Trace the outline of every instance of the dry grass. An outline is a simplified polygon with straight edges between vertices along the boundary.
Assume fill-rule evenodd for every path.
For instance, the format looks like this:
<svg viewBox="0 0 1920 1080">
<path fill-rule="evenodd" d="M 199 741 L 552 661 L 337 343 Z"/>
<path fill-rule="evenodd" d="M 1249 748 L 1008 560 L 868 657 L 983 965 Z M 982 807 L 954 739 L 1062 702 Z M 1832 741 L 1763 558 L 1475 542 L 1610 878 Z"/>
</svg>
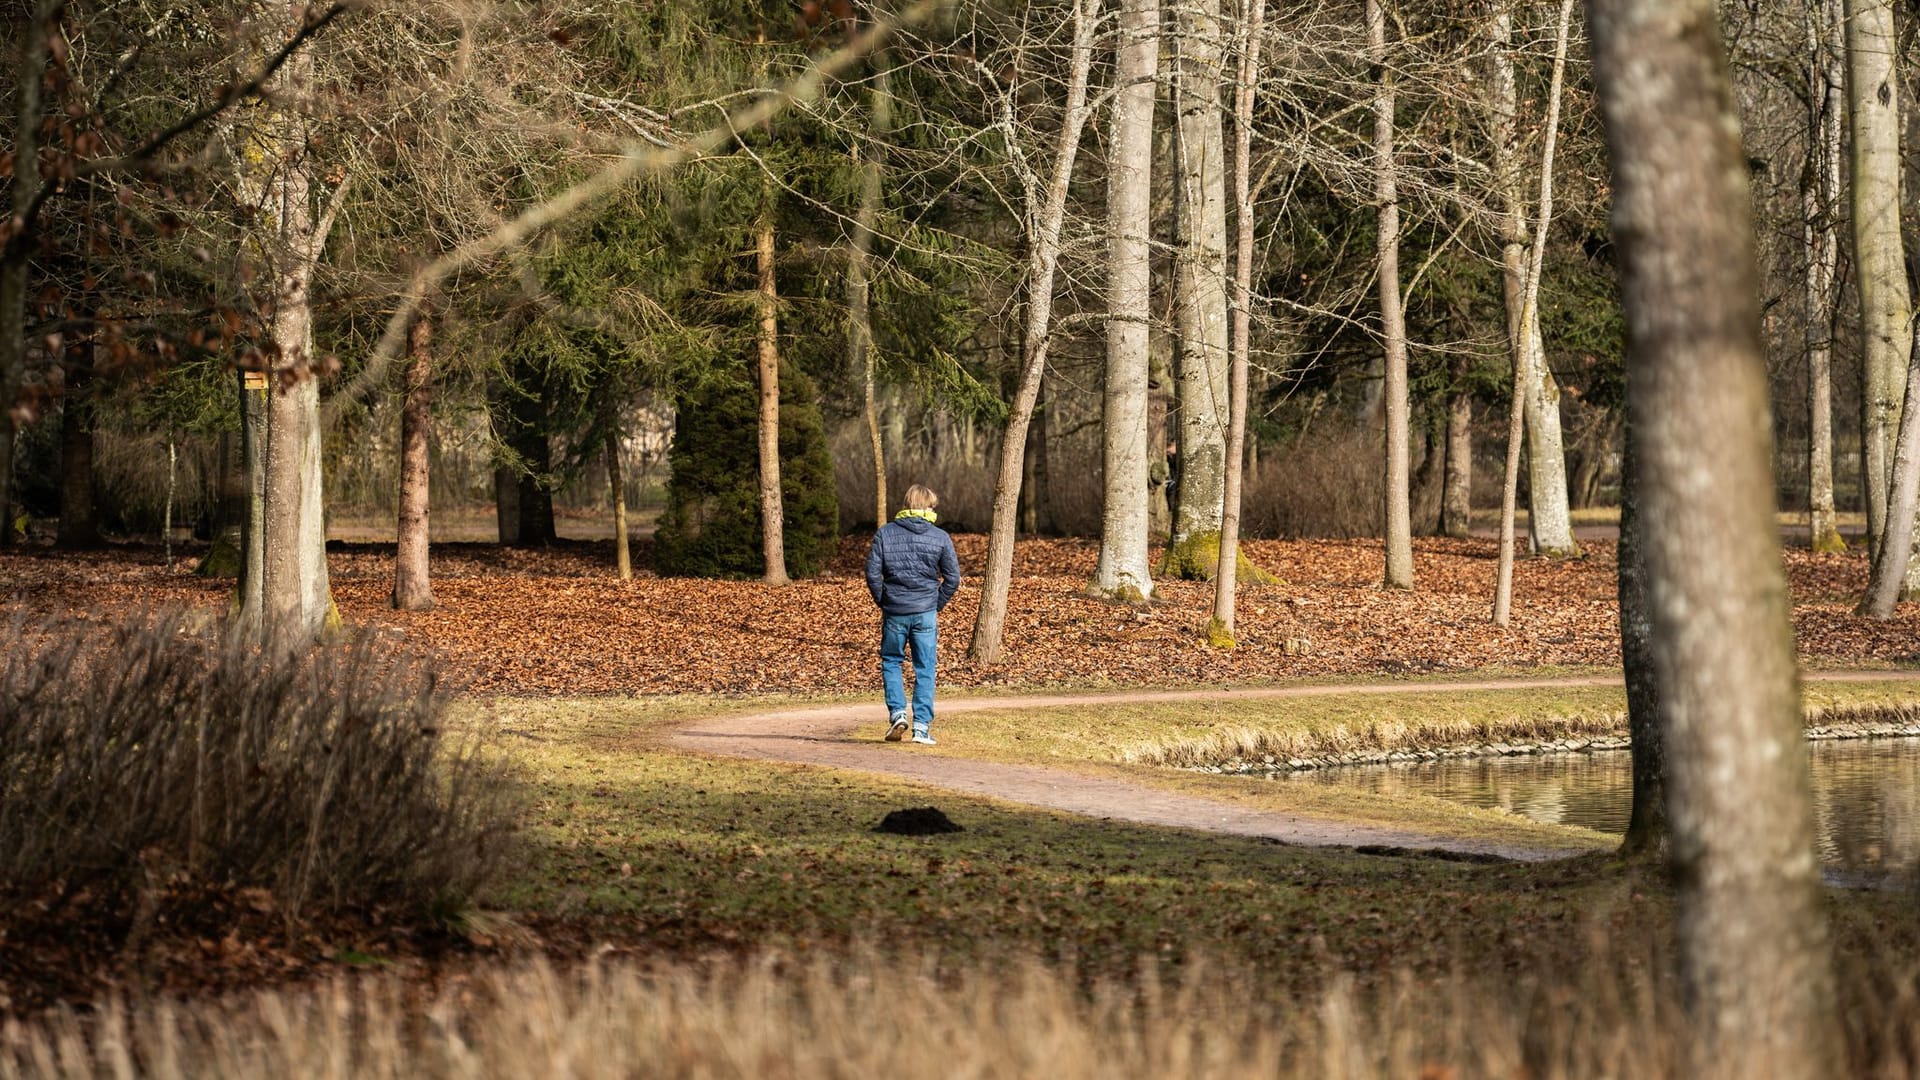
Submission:
<svg viewBox="0 0 1920 1080">
<path fill-rule="evenodd" d="M 468 729 L 450 737 L 440 731 L 448 694 L 430 667 L 394 654 L 390 644 L 367 638 L 277 661 L 194 630 L 184 615 L 96 625 L 69 621 L 13 625 L 0 640 L 0 885 L 34 899 L 119 908 L 181 886 L 269 889 L 283 914 L 389 904 L 417 909 L 456 909 L 499 868 L 516 809 L 508 776 Z"/>
<path fill-rule="evenodd" d="M 1142 746 L 1123 752 L 1121 760 L 1133 764 L 1191 767 L 1272 756 L 1279 759 L 1327 757 L 1373 751 L 1385 752 L 1504 743 L 1541 743 L 1565 739 L 1623 734 L 1627 727 L 1623 712 L 1578 715 L 1465 719 L 1455 718 L 1370 721 L 1354 725 L 1338 724 L 1319 730 L 1276 729 L 1259 727 L 1227 727 L 1194 739 Z"/>
<path fill-rule="evenodd" d="M 143 1075 L 162 1080 L 189 1077 L 548 1077 L 829 1078 L 919 1076 L 1100 1078 L 1111 1077 L 1516 1077 L 1689 1077 L 1685 1023 L 1658 962 L 1597 959 L 1584 975 L 1420 981 L 1404 978 L 1364 987 L 1340 978 L 1308 998 L 1271 998 L 1258 972 L 1237 965 L 1191 964 L 1175 976 L 1161 976 L 1149 963 L 1133 978 L 1088 982 L 1067 969 L 1026 960 L 950 969 L 933 959 L 858 954 L 849 959 L 769 957 L 711 966 L 592 965 L 568 974 L 543 966 L 485 973 L 422 1002 L 405 984 L 377 977 L 303 993 L 265 993 L 218 1005 L 109 1005 L 93 1018 L 64 1014 L 0 1029 L 0 1078 Z M 1912 980 L 1867 980 L 1848 988 L 1849 1061 L 1835 1063 L 1835 1075 L 1908 1076 L 1920 1053 Z"/>
</svg>

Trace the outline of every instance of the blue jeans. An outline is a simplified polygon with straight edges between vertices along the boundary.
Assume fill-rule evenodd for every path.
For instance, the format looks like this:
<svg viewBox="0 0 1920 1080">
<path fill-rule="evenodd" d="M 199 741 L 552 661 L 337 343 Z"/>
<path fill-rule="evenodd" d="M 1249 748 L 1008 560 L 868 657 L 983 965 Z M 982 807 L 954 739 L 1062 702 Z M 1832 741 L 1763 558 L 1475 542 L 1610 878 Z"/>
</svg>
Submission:
<svg viewBox="0 0 1920 1080">
<path fill-rule="evenodd" d="M 906 711 L 907 703 L 903 680 L 903 663 L 907 649 L 911 649 L 915 680 L 913 690 L 913 730 L 916 735 L 928 735 L 934 712 L 933 705 L 936 679 L 937 613 L 930 611 L 906 615 L 885 614 L 882 621 L 880 651 L 881 666 L 886 704 L 890 718 Z"/>
</svg>

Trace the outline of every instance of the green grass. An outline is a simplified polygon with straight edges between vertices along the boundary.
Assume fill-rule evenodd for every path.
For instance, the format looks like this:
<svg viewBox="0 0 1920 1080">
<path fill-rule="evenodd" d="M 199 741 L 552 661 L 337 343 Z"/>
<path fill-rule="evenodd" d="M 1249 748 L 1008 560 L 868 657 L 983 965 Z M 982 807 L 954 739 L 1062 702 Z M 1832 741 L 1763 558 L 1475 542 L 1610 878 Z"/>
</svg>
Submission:
<svg viewBox="0 0 1920 1080">
<path fill-rule="evenodd" d="M 1563 931 L 1596 912 L 1627 918 L 1649 903 L 1643 890 L 1595 857 L 1552 866 L 1478 865 L 1292 847 L 1254 840 L 1091 821 L 836 770 L 702 758 L 663 749 L 658 737 L 675 719 L 756 704 L 707 700 L 592 699 L 580 701 L 509 701 L 494 706 L 534 799 L 525 872 L 493 903 L 537 915 L 597 919 L 658 949 L 689 951 L 725 947 L 802 950 L 865 940 L 987 958 L 1013 951 L 1074 960 L 1097 970 L 1126 970 L 1142 955 L 1178 957 L 1196 949 L 1277 964 L 1315 978 L 1326 966 L 1383 971 L 1399 965 L 1443 969 L 1459 951 L 1559 949 Z M 932 839 L 889 836 L 871 830 L 888 809 L 937 804 L 966 830 Z"/>
<path fill-rule="evenodd" d="M 466 707 L 493 713 L 532 797 L 524 869 L 490 904 L 543 920 L 569 922 L 651 953 L 836 949 L 862 942 L 987 960 L 1013 953 L 1070 960 L 1090 971 L 1127 971 L 1143 956 L 1231 955 L 1272 970 L 1287 985 L 1315 984 L 1330 971 L 1437 970 L 1577 962 L 1587 935 L 1665 934 L 1665 886 L 1650 872 L 1612 859 L 1609 839 L 1432 799 L 1376 795 L 1328 785 L 1287 785 L 1098 761 L 1140 740 L 1222 724 L 1352 724 L 1422 709 L 1463 720 L 1618 706 L 1617 691 L 1581 689 L 1359 699 L 1343 697 L 1192 707 L 1065 708 L 1022 714 L 967 714 L 943 722 L 941 754 L 1033 761 L 1121 775 L 1277 809 L 1590 853 L 1550 864 L 1480 865 L 1287 846 L 1258 840 L 1104 822 L 1029 809 L 854 772 L 693 756 L 663 746 L 668 728 L 698 716 L 773 708 L 796 701 L 689 697 L 665 699 L 506 700 Z M 1841 937 L 1873 941 L 1905 901 L 1884 895 L 1836 894 Z M 907 839 L 871 831 L 889 809 L 935 804 L 966 828 L 951 836 Z M 1904 683 L 1813 687 L 1808 701 L 1829 707 L 1911 692 Z"/>
</svg>

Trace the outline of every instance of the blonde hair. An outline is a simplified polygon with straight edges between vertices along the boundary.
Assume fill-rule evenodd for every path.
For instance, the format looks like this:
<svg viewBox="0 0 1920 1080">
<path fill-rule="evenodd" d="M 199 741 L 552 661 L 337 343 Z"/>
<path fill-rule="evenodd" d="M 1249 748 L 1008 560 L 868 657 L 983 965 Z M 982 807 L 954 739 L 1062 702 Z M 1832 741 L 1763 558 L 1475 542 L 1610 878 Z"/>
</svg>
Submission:
<svg viewBox="0 0 1920 1080">
<path fill-rule="evenodd" d="M 907 508 L 918 510 L 932 510 L 938 505 L 938 496 L 929 488 L 920 484 L 915 484 L 908 488 L 904 496 L 904 503 Z"/>
</svg>

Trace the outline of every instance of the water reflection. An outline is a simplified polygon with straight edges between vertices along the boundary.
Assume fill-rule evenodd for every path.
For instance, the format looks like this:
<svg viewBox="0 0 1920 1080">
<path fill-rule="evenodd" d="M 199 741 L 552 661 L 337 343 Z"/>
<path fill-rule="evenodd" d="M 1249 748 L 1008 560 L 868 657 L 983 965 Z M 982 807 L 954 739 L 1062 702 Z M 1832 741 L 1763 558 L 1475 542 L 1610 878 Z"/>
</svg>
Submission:
<svg viewBox="0 0 1920 1080">
<path fill-rule="evenodd" d="M 1442 760 L 1431 762 L 1342 767 L 1284 774 L 1285 782 L 1345 784 L 1383 793 L 1431 795 L 1476 806 L 1503 809 L 1545 823 L 1577 825 L 1605 832 L 1624 833 L 1630 810 L 1631 788 L 1630 756 L 1624 751 Z M 1809 745 L 1820 851 L 1825 862 L 1850 869 L 1903 872 L 1920 865 L 1920 737 L 1816 742 Z"/>
</svg>

